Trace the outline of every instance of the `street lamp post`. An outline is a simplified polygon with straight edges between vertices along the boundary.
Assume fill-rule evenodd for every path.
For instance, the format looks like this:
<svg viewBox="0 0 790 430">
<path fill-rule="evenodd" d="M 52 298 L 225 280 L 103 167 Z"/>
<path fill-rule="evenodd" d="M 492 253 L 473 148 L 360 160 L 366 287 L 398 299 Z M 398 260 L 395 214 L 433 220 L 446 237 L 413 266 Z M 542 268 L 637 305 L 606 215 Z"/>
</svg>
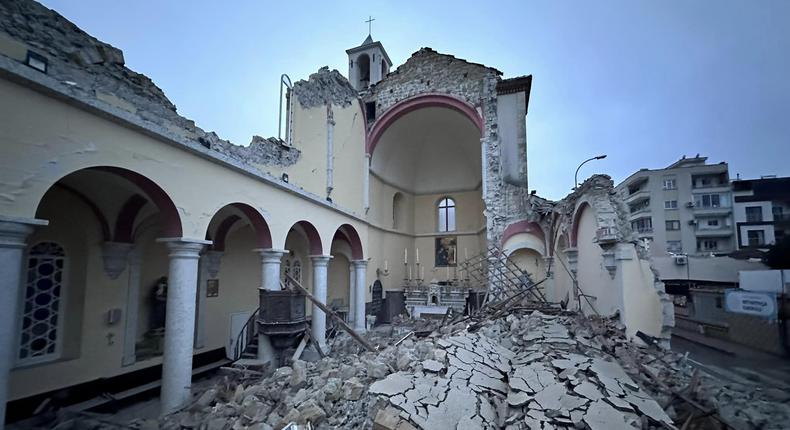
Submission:
<svg viewBox="0 0 790 430">
<path fill-rule="evenodd" d="M 608 156 L 604 154 L 602 155 L 596 156 L 588 159 L 584 161 L 577 167 L 574 178 L 574 185 L 573 190 L 577 190 L 576 189 L 578 185 L 578 173 L 581 167 L 588 162 L 594 160 L 598 160 L 603 159 L 607 157 Z"/>
</svg>

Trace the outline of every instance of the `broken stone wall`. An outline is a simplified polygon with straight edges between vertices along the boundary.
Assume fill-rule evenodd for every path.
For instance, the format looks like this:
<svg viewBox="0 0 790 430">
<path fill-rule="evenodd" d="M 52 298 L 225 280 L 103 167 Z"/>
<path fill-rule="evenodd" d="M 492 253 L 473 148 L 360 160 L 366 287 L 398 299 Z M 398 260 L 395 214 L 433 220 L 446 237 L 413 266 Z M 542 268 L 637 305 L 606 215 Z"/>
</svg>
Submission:
<svg viewBox="0 0 790 430">
<path fill-rule="evenodd" d="M 611 178 L 605 175 L 594 175 L 577 188 L 574 192 L 554 205 L 555 218 L 542 217 L 542 223 L 549 223 L 549 230 L 553 232 L 552 238 L 562 235 L 572 239 L 567 250 L 555 248 L 554 255 L 565 252 L 575 257 L 569 259 L 569 268 L 575 278 L 578 274 L 577 269 L 582 259 L 596 258 L 601 260 L 601 273 L 608 272 L 608 276 L 601 276 L 596 279 L 579 277 L 578 286 L 587 294 L 594 292 L 599 295 L 607 294 L 606 300 L 618 299 L 617 309 L 623 322 L 629 327 L 628 334 L 633 335 L 637 329 L 648 332 L 653 335 L 668 338 L 675 321 L 671 298 L 664 291 L 664 286 L 651 265 L 648 253 L 644 245 L 638 241 L 628 222 L 628 214 L 624 203 L 615 190 Z M 577 242 L 592 240 L 600 249 L 600 255 L 582 255 L 572 241 L 577 232 L 580 215 L 585 210 L 591 210 L 595 220 L 595 237 L 578 237 Z M 556 286 L 573 292 L 574 286 Z M 582 306 L 589 314 L 594 306 Z M 565 270 L 559 266 L 556 270 Z"/>
<path fill-rule="evenodd" d="M 160 130 L 181 139 L 188 139 L 255 167 L 263 165 L 288 165 L 299 159 L 299 151 L 284 150 L 275 139 L 263 139 L 256 136 L 249 146 L 240 146 L 221 139 L 214 132 L 206 132 L 189 119 L 178 114 L 176 107 L 150 78 L 126 67 L 122 51 L 91 36 L 56 12 L 36 2 L 27 0 L 3 0 L 0 5 L 0 54 L 19 62 L 24 62 L 28 50 L 45 57 L 48 63 L 46 75 L 62 84 L 67 93 L 76 99 L 91 104 L 98 102 L 134 116 Z"/>
</svg>

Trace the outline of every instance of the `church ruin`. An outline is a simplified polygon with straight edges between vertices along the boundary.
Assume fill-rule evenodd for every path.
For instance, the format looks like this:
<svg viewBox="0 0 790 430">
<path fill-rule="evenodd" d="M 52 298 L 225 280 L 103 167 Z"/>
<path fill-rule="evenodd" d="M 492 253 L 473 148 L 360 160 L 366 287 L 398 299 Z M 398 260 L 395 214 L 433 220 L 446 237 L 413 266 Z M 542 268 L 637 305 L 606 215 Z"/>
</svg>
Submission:
<svg viewBox="0 0 790 430">
<path fill-rule="evenodd" d="M 464 311 L 472 291 L 463 262 L 496 250 L 537 283 L 546 300 L 589 315 L 618 316 L 631 339 L 639 332 L 666 342 L 673 320 L 671 304 L 651 269 L 645 246 L 635 239 L 609 177 L 592 176 L 561 202 L 546 201 L 528 188 L 527 119 L 533 76 L 504 77 L 494 68 L 422 48 L 396 68 L 381 43 L 370 38 L 348 50 L 348 75 L 324 67 L 286 89 L 283 138 L 253 137 L 248 146 L 235 145 L 185 119 L 152 80 L 125 67 L 122 51 L 85 33 L 57 13 L 29 0 L 13 0 L 0 3 L 0 224 L 0 279 L 7 294 L 0 311 L 0 412 L 10 420 L 30 416 L 41 402 L 57 393 L 77 404 L 113 384 L 130 391 L 136 378 L 161 387 L 162 411 L 175 411 L 191 401 L 192 372 L 222 362 L 256 342 L 258 361 L 275 364 L 279 348 L 264 331 L 241 336 L 273 312 L 260 313 L 292 278 L 363 334 L 372 307 L 384 300 L 412 300 L 410 305 Z M 326 348 L 327 314 L 309 302 L 278 301 L 306 321 L 317 348 Z"/>
</svg>

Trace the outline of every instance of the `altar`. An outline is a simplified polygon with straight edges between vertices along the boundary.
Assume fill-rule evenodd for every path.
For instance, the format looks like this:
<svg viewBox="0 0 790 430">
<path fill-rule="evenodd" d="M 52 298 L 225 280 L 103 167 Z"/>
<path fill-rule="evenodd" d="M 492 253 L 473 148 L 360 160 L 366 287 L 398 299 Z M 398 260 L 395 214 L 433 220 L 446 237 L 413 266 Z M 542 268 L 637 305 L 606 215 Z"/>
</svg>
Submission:
<svg viewBox="0 0 790 430">
<path fill-rule="evenodd" d="M 470 293 L 470 288 L 466 282 L 454 280 L 455 281 L 433 281 L 428 284 L 417 283 L 415 284 L 407 283 L 403 289 L 406 309 L 413 318 L 417 318 L 424 314 L 445 314 L 450 307 L 453 313 L 464 313 L 467 305 L 467 299 Z"/>
</svg>

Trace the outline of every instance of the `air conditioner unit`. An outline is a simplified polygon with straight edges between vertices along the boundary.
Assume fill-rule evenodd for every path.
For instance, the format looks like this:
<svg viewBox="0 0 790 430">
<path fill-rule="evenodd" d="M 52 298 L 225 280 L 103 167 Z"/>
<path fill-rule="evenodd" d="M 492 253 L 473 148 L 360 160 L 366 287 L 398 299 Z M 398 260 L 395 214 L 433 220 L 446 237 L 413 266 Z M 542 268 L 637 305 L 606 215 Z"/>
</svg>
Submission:
<svg viewBox="0 0 790 430">
<path fill-rule="evenodd" d="M 689 220 L 688 223 L 690 225 L 696 225 L 697 223 L 697 221 L 695 220 Z"/>
<path fill-rule="evenodd" d="M 694 202 L 687 202 L 686 205 L 687 208 L 694 208 L 695 205 Z"/>
<path fill-rule="evenodd" d="M 685 255 L 677 255 L 674 257 L 674 261 L 676 265 L 686 265 L 687 263 L 687 256 Z"/>
</svg>

